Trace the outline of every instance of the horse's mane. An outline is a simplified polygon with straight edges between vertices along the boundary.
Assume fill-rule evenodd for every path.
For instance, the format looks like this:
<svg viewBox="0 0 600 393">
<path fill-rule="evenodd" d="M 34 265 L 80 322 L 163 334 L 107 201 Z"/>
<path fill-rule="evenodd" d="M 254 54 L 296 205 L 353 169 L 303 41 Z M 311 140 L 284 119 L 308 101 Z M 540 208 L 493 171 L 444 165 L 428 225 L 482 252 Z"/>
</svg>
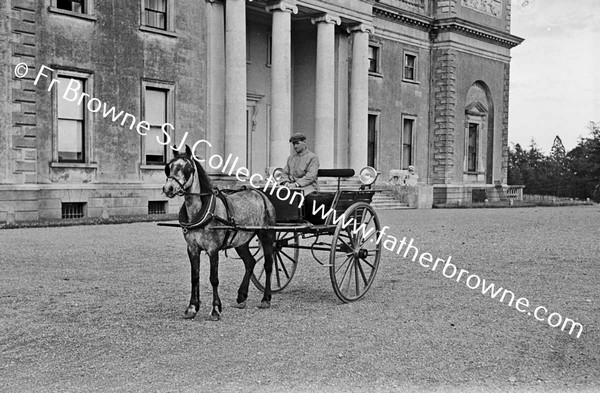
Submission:
<svg viewBox="0 0 600 393">
<path fill-rule="evenodd" d="M 197 160 L 192 158 L 192 160 L 195 166 L 201 190 L 201 192 L 211 192 L 213 188 L 212 182 L 206 172 L 202 166 Z"/>
</svg>

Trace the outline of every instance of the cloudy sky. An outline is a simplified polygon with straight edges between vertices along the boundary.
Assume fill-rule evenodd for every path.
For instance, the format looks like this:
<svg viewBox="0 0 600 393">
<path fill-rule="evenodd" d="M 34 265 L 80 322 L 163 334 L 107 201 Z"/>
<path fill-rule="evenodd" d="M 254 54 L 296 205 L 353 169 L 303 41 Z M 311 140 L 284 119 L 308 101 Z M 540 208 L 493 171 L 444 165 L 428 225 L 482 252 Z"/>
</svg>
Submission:
<svg viewBox="0 0 600 393">
<path fill-rule="evenodd" d="M 600 121 L 600 0 L 512 0 L 512 18 L 511 33 L 525 39 L 522 44 L 511 50 L 511 77 L 509 123 L 509 142 L 528 146 L 532 138 L 545 153 L 549 152 L 556 134 L 561 137 L 567 151 L 575 147 L 580 135 L 589 136 L 586 127 L 589 121 Z"/>
</svg>

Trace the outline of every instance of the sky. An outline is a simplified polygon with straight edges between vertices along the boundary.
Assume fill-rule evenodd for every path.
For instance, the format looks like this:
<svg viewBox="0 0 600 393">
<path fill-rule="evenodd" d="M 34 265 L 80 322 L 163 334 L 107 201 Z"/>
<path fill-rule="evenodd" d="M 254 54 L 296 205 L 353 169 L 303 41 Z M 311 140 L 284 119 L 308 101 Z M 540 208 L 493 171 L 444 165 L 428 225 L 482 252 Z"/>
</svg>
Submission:
<svg viewBox="0 0 600 393">
<path fill-rule="evenodd" d="M 560 135 L 567 152 L 576 146 L 580 136 L 590 136 L 586 127 L 590 121 L 600 121 L 600 0 L 512 0 L 512 12 L 511 33 L 526 40 L 511 50 L 510 98 L 509 111 L 509 146 L 516 143 L 529 147 L 532 137 L 544 153 L 549 153 L 555 136 Z"/>
</svg>

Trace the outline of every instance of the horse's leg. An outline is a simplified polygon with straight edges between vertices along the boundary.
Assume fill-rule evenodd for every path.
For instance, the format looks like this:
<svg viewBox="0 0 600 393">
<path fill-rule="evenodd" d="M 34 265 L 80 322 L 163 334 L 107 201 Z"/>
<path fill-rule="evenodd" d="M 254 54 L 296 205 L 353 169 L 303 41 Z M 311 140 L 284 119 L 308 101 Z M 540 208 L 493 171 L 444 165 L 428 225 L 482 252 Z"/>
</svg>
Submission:
<svg viewBox="0 0 600 393">
<path fill-rule="evenodd" d="M 249 284 L 250 280 L 256 261 L 252 255 L 247 244 L 235 247 L 237 253 L 243 261 L 245 266 L 245 274 L 243 278 L 242 282 L 238 290 L 237 303 L 236 307 L 242 309 L 246 307 L 246 301 L 248 297 Z"/>
<path fill-rule="evenodd" d="M 266 278 L 265 281 L 265 288 L 262 300 L 258 308 L 270 308 L 271 296 L 271 277 L 273 265 L 273 247 L 275 239 L 275 231 L 260 231 L 258 236 L 263 248 L 264 260 L 264 266 Z"/>
<path fill-rule="evenodd" d="M 219 320 L 222 310 L 222 306 L 221 301 L 218 294 L 218 287 L 219 283 L 218 274 L 218 251 L 213 251 L 209 253 L 210 263 L 210 280 L 213 290 L 213 300 L 211 312 L 208 319 L 215 321 Z"/>
<path fill-rule="evenodd" d="M 191 268 L 191 294 L 190 301 L 189 305 L 184 314 L 184 319 L 191 319 L 195 317 L 198 311 L 200 306 L 199 291 L 199 275 L 200 255 L 201 249 L 195 245 L 188 245 L 187 251 L 190 262 Z"/>
</svg>

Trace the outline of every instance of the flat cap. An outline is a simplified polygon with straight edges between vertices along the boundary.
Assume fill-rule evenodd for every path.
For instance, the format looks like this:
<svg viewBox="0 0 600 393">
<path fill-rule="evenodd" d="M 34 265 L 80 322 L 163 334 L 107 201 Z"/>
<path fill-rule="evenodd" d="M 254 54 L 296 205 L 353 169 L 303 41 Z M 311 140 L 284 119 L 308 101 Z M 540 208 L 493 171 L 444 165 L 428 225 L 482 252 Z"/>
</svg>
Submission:
<svg viewBox="0 0 600 393">
<path fill-rule="evenodd" d="M 292 143 L 296 142 L 297 141 L 304 141 L 306 140 L 306 136 L 302 133 L 296 133 L 290 137 L 289 142 Z"/>
</svg>

